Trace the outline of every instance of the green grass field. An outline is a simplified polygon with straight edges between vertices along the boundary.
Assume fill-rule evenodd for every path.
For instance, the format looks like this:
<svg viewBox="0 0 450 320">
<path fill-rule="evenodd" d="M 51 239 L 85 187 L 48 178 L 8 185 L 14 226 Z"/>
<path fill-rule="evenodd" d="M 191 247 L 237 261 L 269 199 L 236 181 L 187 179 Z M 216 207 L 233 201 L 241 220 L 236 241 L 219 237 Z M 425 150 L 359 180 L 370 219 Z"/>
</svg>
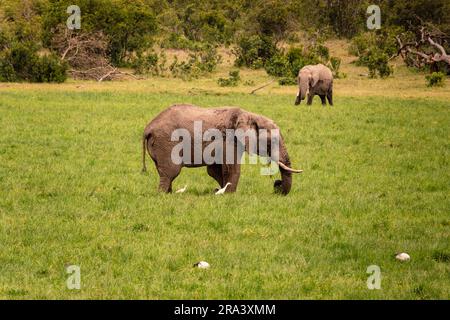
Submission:
<svg viewBox="0 0 450 320">
<path fill-rule="evenodd" d="M 426 89 L 413 99 L 417 87 L 426 87 L 412 74 L 407 94 L 386 93 L 383 89 L 396 80 L 363 80 L 357 86 L 379 90 L 369 97 L 352 92 L 352 78 L 336 81 L 335 108 L 322 108 L 317 96 L 312 107 L 294 107 L 295 87 L 271 88 L 250 96 L 244 86 L 228 91 L 201 80 L 188 84 L 176 81 L 171 89 L 167 79 L 111 84 L 76 82 L 60 85 L 37 85 L 15 84 L 0 88 L 0 299 L 77 299 L 81 298 L 196 299 L 450 299 L 450 166 L 450 93 L 448 89 Z M 304 174 L 294 176 L 292 192 L 286 197 L 273 194 L 271 177 L 259 175 L 260 166 L 244 165 L 237 193 L 219 197 L 211 194 L 217 185 L 204 168 L 184 169 L 174 183 L 175 190 L 188 184 L 185 194 L 157 194 L 158 177 L 152 162 L 146 175 L 141 173 L 141 137 L 144 126 L 163 109 L 177 101 L 205 106 L 237 105 L 274 119 L 283 131 L 293 167 L 305 169 Z M 81 291 L 66 288 L 66 265 L 81 266 Z M 381 290 L 367 290 L 368 265 L 379 265 L 382 273 Z M 411 254 L 411 261 L 402 264 L 394 259 L 396 251 Z M 193 262 L 207 260 L 212 266 L 207 270 L 192 268 Z"/>
</svg>

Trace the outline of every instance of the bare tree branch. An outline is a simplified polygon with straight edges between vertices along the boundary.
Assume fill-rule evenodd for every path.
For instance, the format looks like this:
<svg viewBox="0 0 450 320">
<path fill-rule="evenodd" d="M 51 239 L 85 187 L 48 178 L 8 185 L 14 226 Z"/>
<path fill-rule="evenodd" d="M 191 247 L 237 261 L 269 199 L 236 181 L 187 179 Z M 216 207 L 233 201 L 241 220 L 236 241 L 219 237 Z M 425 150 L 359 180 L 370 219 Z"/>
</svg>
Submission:
<svg viewBox="0 0 450 320">
<path fill-rule="evenodd" d="M 111 80 L 125 76 L 134 76 L 128 73 L 120 71 L 110 63 L 107 52 L 108 48 L 108 38 L 101 32 L 94 32 L 90 33 L 68 30 L 65 26 L 61 25 L 54 32 L 51 44 L 53 49 L 57 51 L 60 55 L 62 60 L 66 61 L 72 68 L 68 71 L 74 79 L 89 79 L 98 81 Z"/>
<path fill-rule="evenodd" d="M 447 53 L 442 43 L 445 43 L 445 40 L 450 38 L 446 34 L 430 24 L 426 24 L 418 18 L 421 24 L 416 30 L 416 41 L 411 41 L 403 43 L 402 38 L 406 34 L 400 34 L 395 37 L 399 47 L 398 52 L 389 58 L 389 61 L 400 55 L 407 64 L 420 68 L 426 65 L 430 65 L 430 69 L 436 69 L 436 63 L 442 61 L 450 65 L 450 57 Z"/>
</svg>

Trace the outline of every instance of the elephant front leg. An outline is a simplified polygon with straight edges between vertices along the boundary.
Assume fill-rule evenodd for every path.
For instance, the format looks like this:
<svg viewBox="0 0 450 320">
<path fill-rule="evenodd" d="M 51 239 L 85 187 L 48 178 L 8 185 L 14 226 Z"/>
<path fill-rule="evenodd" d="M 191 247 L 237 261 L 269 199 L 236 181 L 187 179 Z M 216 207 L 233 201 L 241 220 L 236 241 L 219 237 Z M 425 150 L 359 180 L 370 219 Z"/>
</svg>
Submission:
<svg viewBox="0 0 450 320">
<path fill-rule="evenodd" d="M 222 165 L 218 164 L 207 165 L 207 171 L 208 175 L 215 179 L 218 183 L 221 189 L 224 186 L 222 172 Z"/>
<path fill-rule="evenodd" d="M 313 98 L 314 96 L 313 94 L 309 93 L 307 97 L 307 105 L 312 105 Z"/>
<path fill-rule="evenodd" d="M 299 105 L 301 102 L 301 92 L 299 91 L 298 93 L 294 104 L 297 105 Z"/>
<path fill-rule="evenodd" d="M 232 184 L 228 186 L 225 192 L 229 193 L 234 192 L 236 191 L 240 176 L 240 164 L 233 164 L 229 165 L 223 165 L 222 168 L 223 184 L 224 186 L 228 182 Z"/>
</svg>

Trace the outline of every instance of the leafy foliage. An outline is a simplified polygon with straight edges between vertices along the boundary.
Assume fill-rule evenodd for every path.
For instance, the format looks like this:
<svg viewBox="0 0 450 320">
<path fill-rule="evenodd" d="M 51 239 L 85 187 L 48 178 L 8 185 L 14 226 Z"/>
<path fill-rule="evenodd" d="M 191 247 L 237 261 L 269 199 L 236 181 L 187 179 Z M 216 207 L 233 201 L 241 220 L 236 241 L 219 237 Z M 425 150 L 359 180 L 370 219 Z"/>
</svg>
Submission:
<svg viewBox="0 0 450 320">
<path fill-rule="evenodd" d="M 237 86 L 240 80 L 239 70 L 229 71 L 229 78 L 219 78 L 218 81 L 217 81 L 220 86 L 225 87 Z"/>
<path fill-rule="evenodd" d="M 144 74 L 159 75 L 160 71 L 158 61 L 159 63 L 159 58 L 158 54 L 154 53 L 150 53 L 145 55 L 143 55 L 139 53 L 136 59 L 133 60 L 132 65 L 133 68 L 137 74 Z"/>
<path fill-rule="evenodd" d="M 381 50 L 374 50 L 368 55 L 368 60 L 367 64 L 369 71 L 369 78 L 375 78 L 378 74 L 381 78 L 385 78 L 392 74 L 393 70 L 391 66 L 389 66 L 388 61 L 389 58 L 386 53 Z"/>
<path fill-rule="evenodd" d="M 309 37 L 315 34 L 321 38 L 333 36 L 353 38 L 352 50 L 358 57 L 358 63 L 367 66 L 381 60 L 381 74 L 386 75 L 389 68 L 383 64 L 383 55 L 392 56 L 395 43 L 393 35 L 396 30 L 409 31 L 416 18 L 438 25 L 443 32 L 450 32 L 450 3 L 445 0 L 415 0 L 401 1 L 379 0 L 374 2 L 381 7 L 383 28 L 375 32 L 365 32 L 366 9 L 370 3 L 366 0 L 329 0 L 325 1 L 309 0 L 260 0 L 250 1 L 228 0 L 221 1 L 213 0 L 163 0 L 159 1 L 147 0 L 79 0 L 75 3 L 81 8 L 82 33 L 90 34 L 103 33 L 108 40 L 106 58 L 113 67 L 136 67 L 137 71 L 150 74 L 162 74 L 155 69 L 153 57 L 146 55 L 157 45 L 164 49 L 183 49 L 201 55 L 204 46 L 233 46 L 237 67 L 266 68 L 271 74 L 286 75 L 293 66 L 293 62 L 279 49 L 286 44 L 303 45 L 315 59 L 329 64 L 337 77 L 342 76 L 335 69 L 339 67 L 338 60 L 332 58 L 321 40 L 312 45 Z M 60 26 L 64 26 L 68 17 L 66 10 L 68 6 L 74 4 L 69 0 L 1 0 L 0 13 L 0 33 L 8 33 L 14 41 L 21 43 L 33 43 L 38 49 L 53 50 L 51 46 L 55 32 Z M 182 70 L 196 70 L 192 62 L 177 62 Z M 383 53 L 377 52 L 371 57 L 372 48 L 382 49 Z M 297 62 L 297 68 L 306 62 Z M 5 38 L 0 35 L 0 45 Z M 3 71 L 11 67 L 3 66 Z"/>
<path fill-rule="evenodd" d="M 245 66 L 254 69 L 258 69 L 264 67 L 265 63 L 273 57 L 279 51 L 271 38 L 267 36 L 255 35 L 242 35 L 237 39 L 236 47 L 233 51 L 233 53 L 236 57 L 235 64 L 237 67 L 241 67 Z"/>
<path fill-rule="evenodd" d="M 142 0 L 134 1 L 117 0 L 113 1 L 101 0 L 89 1 L 91 0 L 81 0 L 76 3 L 81 8 L 82 18 L 82 29 L 87 32 L 102 31 L 108 37 L 109 41 L 108 49 L 110 58 L 113 63 L 120 65 L 126 64 L 129 61 L 130 55 L 133 51 L 149 48 L 152 42 L 152 37 L 156 34 L 157 28 L 156 18 L 151 7 L 147 2 Z M 50 44 L 53 32 L 61 23 L 65 23 L 68 16 L 66 12 L 67 7 L 73 3 L 69 0 L 63 0 L 61 1 L 51 1 L 44 7 L 43 14 L 43 40 L 45 44 Z"/>
<path fill-rule="evenodd" d="M 189 80 L 212 72 L 216 70 L 217 65 L 221 63 L 222 58 L 217 52 L 216 48 L 212 46 L 206 46 L 203 50 L 199 51 L 194 51 L 190 53 L 188 59 L 180 62 L 175 55 L 174 60 L 169 67 L 172 76 L 186 80 Z"/>
<path fill-rule="evenodd" d="M 429 87 L 442 86 L 444 85 L 444 81 L 446 77 L 444 73 L 440 72 L 434 72 L 430 75 L 428 75 L 426 76 L 427 86 Z"/>
<path fill-rule="evenodd" d="M 255 25 L 259 34 L 272 38 L 277 42 L 285 38 L 287 33 L 292 29 L 292 21 L 294 21 L 294 17 L 289 7 L 291 5 L 282 0 L 269 0 L 267 1 L 259 1 L 256 9 L 250 19 L 252 19 L 256 22 Z"/>
<path fill-rule="evenodd" d="M 369 77 L 375 77 L 378 75 L 383 78 L 388 77 L 393 71 L 392 67 L 389 66 L 389 57 L 395 54 L 398 50 L 395 36 L 400 32 L 401 28 L 390 28 L 377 31 L 378 32 L 367 32 L 354 37 L 349 48 L 349 53 L 358 57 L 356 64 L 369 67 Z"/>
<path fill-rule="evenodd" d="M 67 77 L 67 65 L 54 55 L 49 55 L 39 56 L 37 53 L 37 48 L 29 43 L 21 43 L 13 42 L 10 46 L 0 51 L 0 81 L 9 82 L 21 81 L 38 82 L 64 82 Z"/>
<path fill-rule="evenodd" d="M 279 81 L 279 85 L 291 85 L 296 83 L 296 78 L 300 69 L 307 65 L 322 63 L 330 66 L 333 71 L 335 76 L 339 77 L 340 58 L 330 57 L 328 48 L 321 44 L 317 44 L 309 47 L 292 47 L 285 53 L 280 51 L 269 60 L 265 65 L 265 69 L 268 74 L 277 77 L 282 77 Z"/>
</svg>

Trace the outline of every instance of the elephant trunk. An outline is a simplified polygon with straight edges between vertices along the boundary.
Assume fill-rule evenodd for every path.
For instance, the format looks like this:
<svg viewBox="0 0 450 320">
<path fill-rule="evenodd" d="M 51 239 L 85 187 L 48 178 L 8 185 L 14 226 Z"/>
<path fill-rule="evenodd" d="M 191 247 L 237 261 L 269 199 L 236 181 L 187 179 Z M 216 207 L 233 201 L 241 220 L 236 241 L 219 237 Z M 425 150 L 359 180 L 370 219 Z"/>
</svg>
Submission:
<svg viewBox="0 0 450 320">
<path fill-rule="evenodd" d="M 279 163 L 279 168 L 281 175 L 281 180 L 275 180 L 274 186 L 275 192 L 280 193 L 286 195 L 290 192 L 292 184 L 292 173 L 299 173 L 303 170 L 295 170 L 290 168 L 291 163 L 290 162 L 288 153 L 283 141 L 280 141 L 279 158 L 278 165 Z"/>
<path fill-rule="evenodd" d="M 308 89 L 308 84 L 306 80 L 302 80 L 304 81 L 301 81 L 300 86 L 300 99 L 303 100 L 305 99 L 307 92 L 309 88 Z"/>
<path fill-rule="evenodd" d="M 299 79 L 299 91 L 296 98 L 295 105 L 299 105 L 300 104 L 302 100 L 304 100 L 308 91 L 308 85 L 307 81 L 303 80 L 304 79 Z"/>
</svg>

